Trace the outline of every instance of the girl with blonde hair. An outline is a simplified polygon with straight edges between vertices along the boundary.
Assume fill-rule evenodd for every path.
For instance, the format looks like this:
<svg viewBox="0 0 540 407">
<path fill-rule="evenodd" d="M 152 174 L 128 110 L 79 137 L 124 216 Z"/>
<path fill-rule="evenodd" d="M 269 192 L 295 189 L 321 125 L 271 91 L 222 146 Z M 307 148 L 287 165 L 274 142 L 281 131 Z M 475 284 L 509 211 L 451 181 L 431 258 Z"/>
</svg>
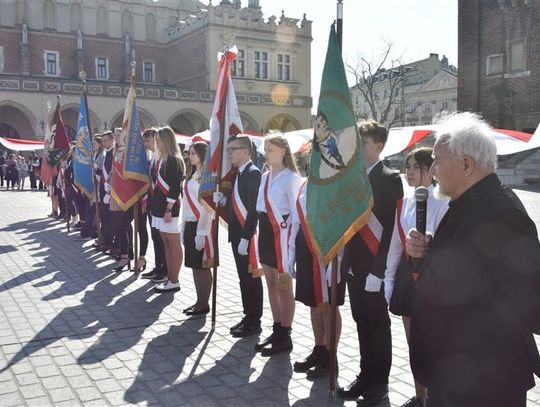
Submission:
<svg viewBox="0 0 540 407">
<path fill-rule="evenodd" d="M 159 230 L 164 245 L 167 268 L 167 279 L 153 288 L 158 292 L 173 292 L 181 290 L 178 278 L 183 257 L 180 239 L 180 210 L 182 191 L 182 186 L 185 170 L 185 165 L 173 131 L 169 126 L 158 129 L 156 138 L 158 155 L 156 188 L 152 200 L 152 226 Z"/>
<path fill-rule="evenodd" d="M 292 343 L 290 335 L 295 308 L 295 302 L 292 284 L 292 264 L 288 258 L 290 233 L 293 213 L 301 181 L 288 141 L 281 133 L 273 133 L 265 138 L 264 144 L 266 163 L 269 170 L 263 174 L 257 201 L 257 211 L 259 215 L 259 233 L 258 244 L 261 263 L 267 283 L 269 299 L 274 323 L 272 334 L 262 342 L 256 345 L 256 350 L 261 352 L 262 356 L 270 356 L 275 354 L 292 350 Z"/>
</svg>

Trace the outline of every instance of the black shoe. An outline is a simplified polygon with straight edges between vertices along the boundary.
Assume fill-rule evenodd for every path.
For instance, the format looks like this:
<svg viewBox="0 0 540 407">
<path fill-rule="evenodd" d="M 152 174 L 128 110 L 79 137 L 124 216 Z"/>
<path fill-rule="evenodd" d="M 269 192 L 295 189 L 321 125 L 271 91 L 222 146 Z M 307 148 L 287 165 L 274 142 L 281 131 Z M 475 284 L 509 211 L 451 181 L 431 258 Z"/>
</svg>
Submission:
<svg viewBox="0 0 540 407">
<path fill-rule="evenodd" d="M 186 315 L 192 316 L 205 314 L 209 313 L 210 309 L 211 308 L 207 307 L 206 308 L 199 310 L 197 310 L 194 308 L 185 312 Z"/>
<path fill-rule="evenodd" d="M 84 223 L 81 223 L 80 221 L 76 223 L 73 227 L 73 229 L 78 230 L 80 230 L 84 227 Z"/>
<path fill-rule="evenodd" d="M 323 377 L 328 376 L 329 372 L 329 357 L 330 355 L 328 350 L 325 346 L 324 349 L 320 351 L 320 355 L 318 360 L 314 367 L 310 369 L 306 372 L 306 378 L 309 380 L 314 380 Z M 335 377 L 339 376 L 338 375 L 337 364 L 336 360 L 336 372 Z"/>
<path fill-rule="evenodd" d="M 312 351 L 304 360 L 294 363 L 293 368 L 294 372 L 301 373 L 306 373 L 310 369 L 316 366 L 320 360 L 323 349 L 327 349 L 323 346 L 315 345 Z"/>
<path fill-rule="evenodd" d="M 384 400 L 388 399 L 388 385 L 378 385 L 376 386 L 370 386 L 364 393 L 357 401 L 357 406 L 362 407 L 368 407 L 375 406 Z"/>
<path fill-rule="evenodd" d="M 281 353 L 286 352 L 290 352 L 293 347 L 292 341 L 290 336 L 291 328 L 287 327 L 280 326 L 277 330 L 272 340 L 270 347 L 266 347 L 262 349 L 261 354 L 263 357 L 267 357 L 275 355 Z"/>
<path fill-rule="evenodd" d="M 256 344 L 254 348 L 256 352 L 260 352 L 264 348 L 271 344 L 272 341 L 275 335 L 277 330 L 281 327 L 281 323 L 279 322 L 275 322 L 272 327 L 272 333 L 261 342 Z"/>
<path fill-rule="evenodd" d="M 261 328 L 260 323 L 258 324 L 252 324 L 244 323 L 242 326 L 233 331 L 232 332 L 232 336 L 235 338 L 243 338 L 254 335 L 258 334 L 261 332 Z"/>
<path fill-rule="evenodd" d="M 241 321 L 231 327 L 230 328 L 230 333 L 232 333 L 236 330 L 243 326 L 245 322 L 245 316 Z"/>
<path fill-rule="evenodd" d="M 422 400 L 415 396 L 410 399 L 404 404 L 400 407 L 424 407 L 424 402 L 423 404 Z"/>
<path fill-rule="evenodd" d="M 367 387 L 366 379 L 360 375 L 354 380 L 354 381 L 347 386 L 343 388 L 339 387 L 336 392 L 338 396 L 346 400 L 355 400 L 359 398 L 365 391 Z"/>
<path fill-rule="evenodd" d="M 130 264 L 131 262 L 129 260 L 125 263 L 121 264 L 114 268 L 113 267 L 113 271 L 117 272 L 128 271 L 130 270 Z"/>
<path fill-rule="evenodd" d="M 185 314 L 189 311 L 191 311 L 195 308 L 197 304 L 193 304 L 195 305 L 191 305 L 191 306 L 184 309 L 183 310 L 182 312 Z"/>
<path fill-rule="evenodd" d="M 154 269 L 147 272 L 141 274 L 141 279 L 153 279 L 159 276 L 159 269 L 155 268 Z"/>
</svg>

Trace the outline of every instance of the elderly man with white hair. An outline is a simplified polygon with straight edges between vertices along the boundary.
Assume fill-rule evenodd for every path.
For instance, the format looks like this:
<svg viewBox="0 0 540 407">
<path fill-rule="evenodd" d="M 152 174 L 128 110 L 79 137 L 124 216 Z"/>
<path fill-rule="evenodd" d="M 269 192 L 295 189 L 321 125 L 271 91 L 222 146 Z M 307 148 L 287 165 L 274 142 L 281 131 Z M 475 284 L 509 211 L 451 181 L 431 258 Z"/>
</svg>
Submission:
<svg viewBox="0 0 540 407">
<path fill-rule="evenodd" d="M 535 225 L 514 192 L 502 186 L 495 172 L 496 164 L 496 145 L 490 134 L 490 127 L 474 113 L 456 113 L 442 120 L 435 143 L 432 170 L 439 183 L 440 191 L 451 199 L 448 212 L 441 222 L 434 236 L 424 236 L 414 229 L 407 235 L 407 249 L 419 273 L 412 314 L 411 335 L 411 363 L 416 378 L 428 388 L 428 406 L 491 407 L 526 406 L 526 391 L 535 385 L 533 373 L 540 373 L 540 359 L 533 335 L 540 320 L 540 246 Z"/>
</svg>

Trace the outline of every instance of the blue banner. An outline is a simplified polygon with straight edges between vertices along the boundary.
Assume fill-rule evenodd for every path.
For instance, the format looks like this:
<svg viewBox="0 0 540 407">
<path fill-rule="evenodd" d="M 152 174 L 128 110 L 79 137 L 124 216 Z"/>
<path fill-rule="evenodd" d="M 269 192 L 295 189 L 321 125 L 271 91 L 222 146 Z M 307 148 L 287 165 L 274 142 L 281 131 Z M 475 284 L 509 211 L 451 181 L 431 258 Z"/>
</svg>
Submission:
<svg viewBox="0 0 540 407">
<path fill-rule="evenodd" d="M 124 168 L 124 176 L 127 178 L 144 182 L 149 182 L 148 173 L 149 169 L 148 164 L 147 154 L 145 149 L 141 132 L 141 128 L 136 105 L 135 93 L 133 89 L 133 95 L 128 96 L 131 102 L 131 106 L 130 107 L 131 113 L 128 117 L 128 122 L 123 124 L 128 127 L 124 130 L 127 132 L 126 137 Z"/>
<path fill-rule="evenodd" d="M 83 91 L 81 96 L 80 109 L 76 137 L 76 143 L 73 154 L 74 172 L 74 181 L 77 187 L 91 200 L 94 191 L 93 174 L 93 153 L 92 140 L 89 127 L 88 114 L 88 109 L 86 95 Z"/>
</svg>

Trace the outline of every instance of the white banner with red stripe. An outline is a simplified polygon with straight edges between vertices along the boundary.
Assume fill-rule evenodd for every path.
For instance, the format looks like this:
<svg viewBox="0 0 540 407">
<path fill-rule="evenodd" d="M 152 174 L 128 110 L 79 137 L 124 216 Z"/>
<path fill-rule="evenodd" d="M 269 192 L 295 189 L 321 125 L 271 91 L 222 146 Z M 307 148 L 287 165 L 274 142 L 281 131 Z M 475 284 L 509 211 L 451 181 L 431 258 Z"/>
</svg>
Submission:
<svg viewBox="0 0 540 407">
<path fill-rule="evenodd" d="M 266 211 L 274 233 L 274 241 L 277 267 L 278 273 L 291 272 L 288 268 L 288 242 L 291 228 L 290 226 L 290 222 L 285 221 L 276 204 L 269 196 L 270 172 L 269 170 L 263 175 L 264 197 Z"/>
<path fill-rule="evenodd" d="M 249 260 L 248 261 L 248 272 L 252 274 L 255 272 L 254 277 L 259 277 L 261 274 L 262 268 L 260 264 L 260 261 L 258 249 L 258 241 L 256 230 L 249 242 L 248 251 Z M 243 228 L 247 218 L 247 211 L 239 195 L 238 186 L 238 178 L 234 183 L 233 189 L 233 193 L 231 195 L 233 208 L 236 216 L 240 223 Z"/>
<path fill-rule="evenodd" d="M 305 191 L 306 183 L 305 181 L 300 188 L 296 204 L 303 235 L 313 260 L 313 266 L 312 273 L 314 294 L 316 305 L 327 303 L 329 303 L 329 293 L 326 275 L 327 271 L 324 265 L 317 256 L 312 243 L 306 220 L 306 203 L 304 191 Z M 328 266 L 331 273 L 331 262 Z"/>
<path fill-rule="evenodd" d="M 377 218 L 372 212 L 369 219 L 368 223 L 358 232 L 362 238 L 372 255 L 375 256 L 377 254 L 382 236 L 383 230 L 383 226 Z"/>
<path fill-rule="evenodd" d="M 394 128 L 390 128 L 387 142 L 380 156 L 382 158 L 392 156 L 412 147 L 417 143 L 438 130 L 439 126 L 433 125 L 427 125 L 425 126 L 417 126 Z M 540 148 L 540 125 L 533 135 L 519 131 L 502 129 L 492 129 L 492 133 L 497 147 L 497 155 L 508 155 L 536 148 Z"/>
</svg>

